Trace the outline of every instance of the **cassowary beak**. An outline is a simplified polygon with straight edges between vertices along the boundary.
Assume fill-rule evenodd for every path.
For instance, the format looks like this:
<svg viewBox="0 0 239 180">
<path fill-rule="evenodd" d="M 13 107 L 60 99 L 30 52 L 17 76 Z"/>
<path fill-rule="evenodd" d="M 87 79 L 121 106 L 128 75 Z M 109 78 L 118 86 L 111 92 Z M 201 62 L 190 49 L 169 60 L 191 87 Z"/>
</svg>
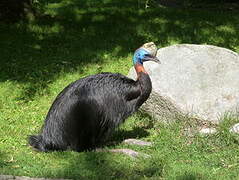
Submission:
<svg viewBox="0 0 239 180">
<path fill-rule="evenodd" d="M 153 61 L 160 64 L 161 63 L 159 59 L 155 56 L 150 55 L 146 55 L 142 60 L 144 62 L 149 61 Z"/>
</svg>

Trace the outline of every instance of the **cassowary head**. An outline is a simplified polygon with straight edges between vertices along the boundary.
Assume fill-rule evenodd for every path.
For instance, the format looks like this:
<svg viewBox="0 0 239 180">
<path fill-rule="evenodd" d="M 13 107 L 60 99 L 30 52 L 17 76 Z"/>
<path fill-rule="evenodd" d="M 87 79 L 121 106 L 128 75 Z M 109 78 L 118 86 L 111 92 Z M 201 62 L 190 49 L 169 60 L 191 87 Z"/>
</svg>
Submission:
<svg viewBox="0 0 239 180">
<path fill-rule="evenodd" d="M 152 42 L 145 44 L 135 51 L 133 58 L 133 63 L 134 65 L 139 64 L 143 65 L 143 62 L 148 61 L 154 61 L 159 63 L 160 62 L 158 58 L 156 57 L 157 49 L 156 45 Z"/>
</svg>

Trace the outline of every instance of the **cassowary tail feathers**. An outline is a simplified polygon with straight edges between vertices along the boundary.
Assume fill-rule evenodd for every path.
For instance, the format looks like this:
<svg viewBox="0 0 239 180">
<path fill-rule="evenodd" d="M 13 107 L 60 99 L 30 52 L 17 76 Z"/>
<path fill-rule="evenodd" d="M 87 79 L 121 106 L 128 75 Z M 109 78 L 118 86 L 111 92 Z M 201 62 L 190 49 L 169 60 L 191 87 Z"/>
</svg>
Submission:
<svg viewBox="0 0 239 180">
<path fill-rule="evenodd" d="M 41 135 L 33 135 L 29 136 L 29 144 L 34 148 L 40 151 L 45 151 L 44 145 L 42 140 L 43 140 Z"/>
</svg>

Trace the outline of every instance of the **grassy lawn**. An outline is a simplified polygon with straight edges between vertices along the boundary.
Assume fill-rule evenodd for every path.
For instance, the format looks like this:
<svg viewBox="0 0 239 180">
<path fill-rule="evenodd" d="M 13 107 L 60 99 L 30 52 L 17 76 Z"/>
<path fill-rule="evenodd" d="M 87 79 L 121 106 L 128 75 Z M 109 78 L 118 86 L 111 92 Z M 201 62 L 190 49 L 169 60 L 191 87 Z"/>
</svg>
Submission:
<svg viewBox="0 0 239 180">
<path fill-rule="evenodd" d="M 130 0 L 122 1 L 117 0 L 91 1 L 64 0 L 60 2 L 52 0 L 44 8 L 45 15 L 29 23 L 4 24 L 0 22 L 0 174 L 9 174 L 22 176 L 82 179 L 182 179 L 239 179 L 239 136 L 228 134 L 228 127 L 239 120 L 233 119 L 228 119 L 217 127 L 219 129 L 218 133 L 212 136 L 203 136 L 196 135 L 188 137 L 184 134 L 184 129 L 194 125 L 194 121 L 178 122 L 171 125 L 164 125 L 141 113 L 137 113 L 126 121 L 115 134 L 112 139 L 115 143 L 105 147 L 105 149 L 122 148 L 128 148 L 151 155 L 151 158 L 145 158 L 133 159 L 125 155 L 102 152 L 63 152 L 41 153 L 32 150 L 27 143 L 27 136 L 39 132 L 46 114 L 53 100 L 62 89 L 71 82 L 87 75 L 105 71 L 126 74 L 132 65 L 131 60 L 134 50 L 144 43 L 152 40 L 159 48 L 173 44 L 184 43 L 217 45 L 239 52 L 239 11 L 224 11 L 184 10 L 159 7 L 144 8 L 144 2 Z M 120 142 L 126 138 L 137 138 L 153 142 L 153 147 L 139 147 L 131 145 L 126 145 Z"/>
</svg>

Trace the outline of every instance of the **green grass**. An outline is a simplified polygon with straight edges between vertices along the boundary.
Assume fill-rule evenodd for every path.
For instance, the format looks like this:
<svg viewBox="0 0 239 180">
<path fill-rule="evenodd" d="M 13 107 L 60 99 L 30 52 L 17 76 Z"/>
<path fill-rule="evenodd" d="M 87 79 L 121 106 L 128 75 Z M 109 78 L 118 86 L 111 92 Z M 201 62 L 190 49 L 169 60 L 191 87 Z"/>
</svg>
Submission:
<svg viewBox="0 0 239 180">
<path fill-rule="evenodd" d="M 85 179 L 188 179 L 239 179 L 239 149 L 238 136 L 229 134 L 228 127 L 239 121 L 228 118 L 226 122 L 218 126 L 219 132 L 212 136 L 203 136 L 196 135 L 189 137 L 184 135 L 184 129 L 190 126 L 194 126 L 194 122 L 177 122 L 171 125 L 164 125 L 141 113 L 137 113 L 128 119 L 126 124 L 122 125 L 112 138 L 115 143 L 104 148 L 129 148 L 152 155 L 149 159 L 133 159 L 125 155 L 102 152 L 63 152 L 39 153 L 32 150 L 27 143 L 27 136 L 38 132 L 42 126 L 44 118 L 52 102 L 58 93 L 69 83 L 84 76 L 105 71 L 127 73 L 132 64 L 131 60 L 134 50 L 144 43 L 153 40 L 159 48 L 169 45 L 178 43 L 211 44 L 227 48 L 239 52 L 239 13 L 235 11 L 221 11 L 185 10 L 156 7 L 144 9 L 144 4 L 139 1 L 128 0 L 123 2 L 107 0 L 101 1 L 88 1 L 66 0 L 59 2 L 53 0 L 44 7 L 45 15 L 29 23 L 4 24 L 0 22 L 0 170 L 0 174 L 10 174 L 22 176 Z M 150 141 L 155 144 L 151 147 L 141 147 L 126 145 L 120 142 L 126 138 L 137 138 Z"/>
</svg>

